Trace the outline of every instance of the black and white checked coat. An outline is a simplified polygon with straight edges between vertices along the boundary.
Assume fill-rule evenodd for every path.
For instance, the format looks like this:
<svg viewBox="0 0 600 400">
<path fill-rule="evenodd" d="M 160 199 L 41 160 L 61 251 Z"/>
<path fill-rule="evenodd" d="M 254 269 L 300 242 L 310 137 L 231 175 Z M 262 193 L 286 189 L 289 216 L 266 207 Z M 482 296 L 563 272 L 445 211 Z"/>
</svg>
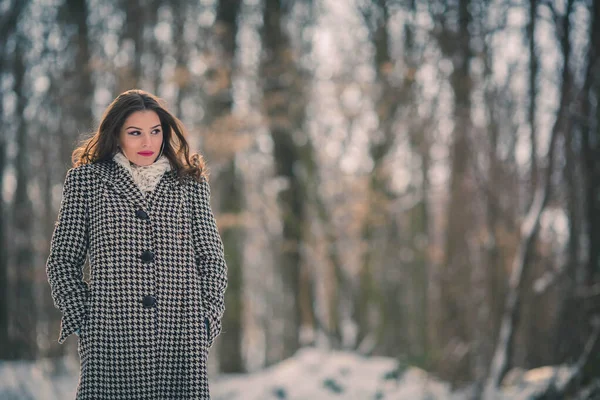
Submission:
<svg viewBox="0 0 600 400">
<path fill-rule="evenodd" d="M 80 166 L 68 171 L 63 190 L 63 199 L 54 232 L 46 268 L 55 304 L 63 313 L 60 343 L 79 328 L 79 351 L 81 367 L 77 399 L 103 400 L 130 400 L 209 399 L 206 364 L 209 348 L 221 329 L 220 321 L 224 312 L 224 294 L 227 282 L 222 243 L 209 203 L 210 191 L 207 180 L 178 182 L 174 171 L 166 171 L 154 190 L 143 197 L 128 171 L 111 160 L 99 163 Z M 82 270 L 87 255 L 91 272 L 89 284 L 83 280 Z"/>
</svg>

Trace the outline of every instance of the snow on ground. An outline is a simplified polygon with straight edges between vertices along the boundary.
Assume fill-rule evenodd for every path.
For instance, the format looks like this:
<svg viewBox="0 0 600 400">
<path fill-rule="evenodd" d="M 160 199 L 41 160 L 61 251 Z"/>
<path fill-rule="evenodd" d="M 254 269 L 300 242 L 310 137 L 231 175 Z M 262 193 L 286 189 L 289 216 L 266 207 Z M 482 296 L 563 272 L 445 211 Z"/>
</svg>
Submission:
<svg viewBox="0 0 600 400">
<path fill-rule="evenodd" d="M 306 348 L 301 350 L 293 357 L 259 372 L 243 375 L 223 375 L 210 378 L 212 400 L 328 400 L 332 399 L 357 400 L 461 400 L 469 397 L 464 394 L 450 392 L 449 385 L 434 378 L 419 368 L 400 368 L 394 359 L 382 357 L 363 357 L 354 353 Z M 78 376 L 79 361 L 73 358 L 64 358 L 56 361 L 42 360 L 35 362 L 14 362 L 0 361 L 0 400 L 57 400 L 74 399 Z M 525 400 L 546 385 L 549 379 L 569 372 L 560 368 L 545 367 L 536 370 L 519 371 L 510 378 L 511 384 L 499 399 Z"/>
<path fill-rule="evenodd" d="M 298 400 L 305 399 L 318 400 L 341 399 L 355 400 L 378 399 L 443 399 L 449 396 L 449 387 L 429 377 L 424 371 L 414 368 L 406 369 L 398 382 L 397 378 L 399 373 L 396 362 L 390 358 L 377 357 L 365 358 L 355 354 L 342 352 L 326 352 L 314 349 L 307 348 L 301 350 L 292 358 L 252 375 L 226 376 L 213 380 L 212 395 L 215 400 L 258 400 L 277 399 Z"/>
<path fill-rule="evenodd" d="M 55 360 L 39 360 L 35 362 L 21 361 L 0 361 L 0 400 L 57 400 L 74 399 L 76 386 L 78 381 L 79 360 L 66 357 Z"/>
</svg>

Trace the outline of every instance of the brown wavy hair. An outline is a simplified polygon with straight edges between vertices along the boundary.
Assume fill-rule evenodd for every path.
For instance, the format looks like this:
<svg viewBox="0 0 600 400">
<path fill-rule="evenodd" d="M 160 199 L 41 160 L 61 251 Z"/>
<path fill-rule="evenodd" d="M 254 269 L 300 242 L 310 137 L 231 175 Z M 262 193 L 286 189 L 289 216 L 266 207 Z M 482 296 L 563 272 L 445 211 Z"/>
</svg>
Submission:
<svg viewBox="0 0 600 400">
<path fill-rule="evenodd" d="M 170 113 L 167 109 L 164 101 L 156 96 L 142 90 L 134 89 L 123 92 L 108 106 L 103 115 L 98 128 L 89 138 L 85 140 L 72 153 L 73 168 L 85 164 L 90 164 L 110 160 L 118 150 L 120 132 L 127 118 L 133 113 L 139 111 L 155 111 L 159 118 L 163 132 L 164 154 L 170 162 L 180 179 L 190 178 L 200 181 L 202 177 L 207 178 L 206 166 L 202 156 L 196 153 L 189 155 L 189 146 L 185 138 L 187 133 L 181 121 Z"/>
</svg>

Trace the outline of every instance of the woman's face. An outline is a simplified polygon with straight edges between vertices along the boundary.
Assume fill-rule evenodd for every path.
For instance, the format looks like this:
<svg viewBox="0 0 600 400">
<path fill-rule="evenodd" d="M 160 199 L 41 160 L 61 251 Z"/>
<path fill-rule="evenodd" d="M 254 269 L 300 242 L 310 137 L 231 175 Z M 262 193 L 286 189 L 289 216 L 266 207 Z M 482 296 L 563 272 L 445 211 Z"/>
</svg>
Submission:
<svg viewBox="0 0 600 400">
<path fill-rule="evenodd" d="M 152 164 L 156 159 L 160 151 L 163 140 L 163 134 L 160 120 L 156 112 L 149 110 L 147 111 L 137 111 L 131 114 L 125 121 L 119 135 L 119 142 L 123 153 L 130 161 L 140 166 L 146 166 Z"/>
</svg>

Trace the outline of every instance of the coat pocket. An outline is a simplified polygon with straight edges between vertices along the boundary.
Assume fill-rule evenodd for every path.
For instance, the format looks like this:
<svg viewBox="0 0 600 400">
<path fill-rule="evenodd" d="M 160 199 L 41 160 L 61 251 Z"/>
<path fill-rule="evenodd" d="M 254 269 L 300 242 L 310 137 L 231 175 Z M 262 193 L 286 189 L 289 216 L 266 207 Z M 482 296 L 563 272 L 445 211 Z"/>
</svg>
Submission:
<svg viewBox="0 0 600 400">
<path fill-rule="evenodd" d="M 82 321 L 78 329 L 80 338 L 86 338 L 89 327 L 91 318 L 91 312 L 93 301 L 93 292 L 91 288 L 85 301 L 84 314 L 82 318 Z"/>
<path fill-rule="evenodd" d="M 208 318 L 206 316 L 204 319 L 205 326 L 207 339 L 208 338 L 212 337 L 211 336 L 210 323 Z"/>
<path fill-rule="evenodd" d="M 211 348 L 216 338 L 220 334 L 221 328 L 221 322 L 213 320 L 210 316 L 204 316 L 204 322 L 207 340 L 208 342 L 206 347 Z"/>
</svg>

